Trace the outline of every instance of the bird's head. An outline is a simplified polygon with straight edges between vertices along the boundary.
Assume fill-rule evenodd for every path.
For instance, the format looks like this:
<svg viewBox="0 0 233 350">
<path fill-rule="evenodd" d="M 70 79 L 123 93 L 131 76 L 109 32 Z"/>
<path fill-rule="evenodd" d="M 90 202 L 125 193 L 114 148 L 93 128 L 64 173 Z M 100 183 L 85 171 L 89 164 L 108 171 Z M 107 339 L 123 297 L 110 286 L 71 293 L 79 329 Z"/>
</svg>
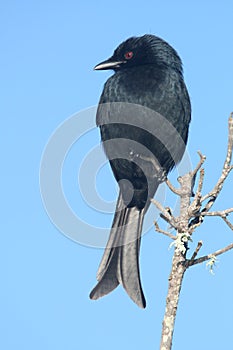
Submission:
<svg viewBox="0 0 233 350">
<path fill-rule="evenodd" d="M 182 64 L 180 59 L 177 53 L 168 43 L 161 39 L 153 35 L 147 35 L 149 34 L 139 37 L 132 37 L 128 39 L 119 45 L 114 52 L 112 56 L 108 59 L 100 63 L 93 68 L 96 70 L 106 70 L 111 69 L 115 70 L 115 71 L 137 66 L 145 65 L 168 66 L 173 68 L 177 70 L 182 73 Z"/>
</svg>

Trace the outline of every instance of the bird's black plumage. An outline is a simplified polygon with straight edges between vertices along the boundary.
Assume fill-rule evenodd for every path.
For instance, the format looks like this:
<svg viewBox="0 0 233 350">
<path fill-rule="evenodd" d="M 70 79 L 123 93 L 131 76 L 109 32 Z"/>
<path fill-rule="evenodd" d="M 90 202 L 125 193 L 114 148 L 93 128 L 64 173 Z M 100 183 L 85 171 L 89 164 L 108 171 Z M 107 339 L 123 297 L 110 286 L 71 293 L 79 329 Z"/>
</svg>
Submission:
<svg viewBox="0 0 233 350">
<path fill-rule="evenodd" d="M 93 299 L 97 299 L 108 293 L 121 284 L 135 303 L 144 308 L 146 304 L 141 285 L 139 270 L 139 256 L 140 240 L 144 216 L 157 189 L 166 174 L 181 160 L 187 141 L 191 112 L 190 99 L 183 78 L 182 63 L 176 51 L 165 41 L 153 35 L 146 35 L 130 38 L 118 46 L 112 57 L 96 66 L 95 70 L 113 69 L 114 73 L 106 82 L 101 96 L 97 112 L 97 124 L 100 128 L 102 142 L 115 177 L 119 185 L 119 196 L 110 236 L 97 275 L 98 283 L 89 296 Z"/>
</svg>

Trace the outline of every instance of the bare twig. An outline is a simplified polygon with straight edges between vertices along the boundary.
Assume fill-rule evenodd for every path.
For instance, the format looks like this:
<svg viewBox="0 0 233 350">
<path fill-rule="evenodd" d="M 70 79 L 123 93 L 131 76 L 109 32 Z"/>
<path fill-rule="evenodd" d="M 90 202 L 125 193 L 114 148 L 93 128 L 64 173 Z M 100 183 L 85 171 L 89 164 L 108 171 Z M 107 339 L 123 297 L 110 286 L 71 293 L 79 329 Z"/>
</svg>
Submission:
<svg viewBox="0 0 233 350">
<path fill-rule="evenodd" d="M 231 164 L 232 157 L 233 141 L 233 113 L 231 113 L 231 114 L 228 121 L 228 141 L 227 152 L 225 160 L 223 166 L 221 175 L 214 188 L 209 193 L 202 197 L 201 202 L 203 203 L 206 199 L 211 198 L 208 202 L 205 207 L 205 211 L 211 210 L 210 209 L 214 203 L 218 195 L 222 189 L 224 182 L 226 179 L 228 175 L 233 168 Z"/>
<path fill-rule="evenodd" d="M 195 215 L 200 213 L 201 205 L 201 197 L 202 199 L 201 191 L 203 186 L 204 176 L 204 168 L 200 169 L 200 175 L 198 183 L 198 187 L 193 201 L 190 205 L 188 209 L 188 210 L 190 217 L 194 216 L 198 216 L 197 215 Z M 196 222 L 197 223 L 199 222 L 199 218 Z M 191 227 L 191 224 L 190 225 Z"/>
<path fill-rule="evenodd" d="M 232 213 L 233 212 L 233 208 L 231 208 L 221 211 L 204 212 L 202 211 L 196 215 L 196 217 L 200 217 L 202 218 L 201 220 L 203 221 L 203 217 L 206 216 L 217 216 L 221 217 L 224 221 L 229 227 L 232 231 L 233 229 L 233 225 L 227 218 L 228 214 Z"/>
<path fill-rule="evenodd" d="M 203 154 L 199 151 L 197 152 L 200 158 L 199 162 L 196 167 L 193 171 L 192 174 L 193 172 L 193 176 L 195 176 L 200 169 L 204 162 L 205 162 L 206 158 L 206 156 L 202 155 Z"/>
<path fill-rule="evenodd" d="M 232 169 L 233 169 L 233 165 L 231 165 L 232 156 L 233 140 L 233 113 L 231 113 L 228 122 L 228 139 L 227 152 L 225 160 L 223 166 L 221 175 L 219 179 L 214 187 L 209 193 L 204 196 L 201 195 L 201 191 L 203 186 L 204 176 L 204 169 L 200 169 L 200 177 L 197 190 L 193 201 L 189 208 L 190 220 L 193 215 L 194 219 L 191 220 L 189 226 L 189 231 L 191 235 L 195 229 L 203 223 L 203 218 L 208 215 L 213 217 L 213 214 L 207 214 L 213 205 L 222 189 L 224 182 Z M 232 224 L 228 221 L 224 215 L 217 215 L 221 216 L 228 226 L 232 229 Z M 203 155 L 199 154 L 201 159 L 196 168 L 196 169 L 200 168 L 200 163 L 205 160 Z M 201 210 L 202 205 L 209 197 L 209 200 Z"/>
<path fill-rule="evenodd" d="M 174 193 L 178 195 L 180 195 L 180 189 L 175 188 L 169 180 L 168 177 L 165 181 L 165 182 L 170 190 Z"/>
<path fill-rule="evenodd" d="M 165 235 L 174 240 L 176 239 L 176 237 L 167 231 L 160 229 L 160 228 L 157 222 L 154 222 L 155 228 L 158 233 L 161 233 Z"/>
<path fill-rule="evenodd" d="M 231 230 L 233 230 L 233 225 L 226 217 L 222 217 L 222 218 L 227 225 L 228 225 Z"/>
<path fill-rule="evenodd" d="M 152 198 L 151 197 L 151 201 L 157 208 L 162 214 L 164 218 L 171 226 L 175 228 L 177 227 L 176 224 L 174 216 L 172 215 L 170 211 L 166 210 L 167 209 L 163 207 L 161 203 L 160 203 L 156 200 Z"/>
<path fill-rule="evenodd" d="M 195 250 L 190 260 L 191 261 L 193 261 L 196 257 L 203 244 L 203 242 L 201 241 L 199 241 Z"/>
<path fill-rule="evenodd" d="M 225 217 L 229 214 L 233 212 L 233 208 L 230 208 L 222 211 L 218 211 L 206 212 L 203 211 L 199 214 L 196 216 L 216 216 Z"/>
<path fill-rule="evenodd" d="M 216 256 L 215 257 L 224 253 L 232 249 L 233 249 L 233 243 L 232 243 L 227 246 L 212 253 L 204 256 L 197 259 L 191 260 L 189 260 L 188 265 L 188 267 L 204 262 L 210 259 L 214 256 Z"/>
</svg>

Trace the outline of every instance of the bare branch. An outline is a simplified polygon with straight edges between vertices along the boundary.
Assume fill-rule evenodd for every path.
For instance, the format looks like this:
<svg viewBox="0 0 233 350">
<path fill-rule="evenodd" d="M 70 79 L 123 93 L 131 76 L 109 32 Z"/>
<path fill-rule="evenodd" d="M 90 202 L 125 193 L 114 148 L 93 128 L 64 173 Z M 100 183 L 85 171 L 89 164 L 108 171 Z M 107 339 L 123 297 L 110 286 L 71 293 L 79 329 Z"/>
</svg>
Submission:
<svg viewBox="0 0 233 350">
<path fill-rule="evenodd" d="M 226 217 L 222 217 L 222 218 L 227 225 L 228 225 L 231 230 L 233 230 L 233 225 Z"/>
<path fill-rule="evenodd" d="M 187 268 L 201 263 L 208 260 L 208 264 L 212 273 L 214 264 L 217 256 L 233 249 L 233 243 L 210 254 L 197 258 L 197 256 L 203 244 L 202 241 L 199 241 L 190 259 L 186 258 L 188 243 L 194 230 L 201 225 L 206 216 L 218 216 L 223 219 L 226 224 L 233 230 L 233 225 L 226 217 L 233 212 L 233 208 L 220 211 L 210 211 L 210 210 L 222 189 L 225 180 L 233 168 L 231 164 L 232 157 L 233 135 L 233 112 L 229 118 L 228 131 L 229 129 L 227 152 L 226 156 L 220 176 L 213 189 L 205 197 L 201 194 L 203 186 L 205 173 L 202 166 L 206 158 L 199 152 L 200 159 L 195 169 L 184 175 L 179 177 L 178 181 L 180 185 L 179 189 L 175 188 L 166 178 L 165 182 L 171 191 L 180 197 L 180 214 L 176 217 L 173 216 L 171 211 L 163 207 L 158 201 L 151 200 L 161 212 L 160 216 L 172 226 L 174 227 L 177 233 L 175 237 L 168 232 L 160 229 L 157 223 L 155 223 L 156 230 L 174 240 L 171 244 L 175 249 L 173 257 L 171 273 L 168 282 L 169 282 L 165 313 L 163 321 L 161 342 L 160 347 L 161 350 L 170 350 L 172 345 L 172 339 L 177 309 L 183 277 Z M 199 171 L 200 173 L 196 191 L 192 202 L 194 182 Z"/>
<path fill-rule="evenodd" d="M 225 217 L 229 214 L 233 212 L 233 208 L 231 208 L 221 211 L 204 212 L 202 212 L 196 216 L 216 216 Z"/>
<path fill-rule="evenodd" d="M 201 167 L 200 172 L 200 176 L 198 184 L 198 186 L 196 194 L 194 198 L 195 201 L 196 197 L 201 197 L 201 193 L 203 186 L 205 172 L 203 167 L 202 169 Z"/>
<path fill-rule="evenodd" d="M 190 260 L 189 259 L 187 268 L 188 267 L 204 262 L 210 259 L 214 256 L 217 256 L 222 254 L 232 249 L 233 249 L 233 243 L 232 243 L 227 246 L 210 254 L 207 255 L 199 258 L 198 259 Z"/>
<path fill-rule="evenodd" d="M 193 179 L 195 177 L 197 173 L 200 169 L 206 158 L 206 157 L 202 155 L 200 151 L 197 152 L 200 157 L 200 160 L 196 167 L 190 174 Z M 181 190 L 173 186 L 171 182 L 170 182 L 168 178 L 166 178 L 165 182 L 170 190 L 175 194 L 179 195 L 180 197 L 183 194 Z M 203 184 L 203 178 L 204 174 L 202 174 L 201 173 L 199 184 L 199 188 L 200 188 L 199 192 L 200 192 Z M 205 171 L 203 169 L 202 173 Z"/>
<path fill-rule="evenodd" d="M 180 189 L 175 188 L 169 180 L 168 177 L 165 181 L 165 182 L 170 190 L 174 193 L 178 195 L 180 195 L 181 191 L 180 193 Z"/>
<path fill-rule="evenodd" d="M 203 211 L 197 214 L 196 217 L 197 218 L 202 217 L 202 222 L 204 216 L 217 216 L 221 217 L 224 221 L 229 227 L 232 231 L 233 229 L 233 225 L 227 218 L 228 214 L 232 213 L 233 212 L 233 208 L 230 208 L 222 211 L 204 212 Z M 199 219 L 198 221 L 200 221 Z"/>
<path fill-rule="evenodd" d="M 222 189 L 224 182 L 229 174 L 233 167 L 231 164 L 232 157 L 233 143 L 233 113 L 231 113 L 231 114 L 228 121 L 228 141 L 227 152 L 225 160 L 223 166 L 221 175 L 214 188 L 209 193 L 202 197 L 201 202 L 203 203 L 206 199 L 211 198 L 206 205 L 204 211 L 208 211 L 211 208 L 220 192 Z"/>
<path fill-rule="evenodd" d="M 172 263 L 172 267 L 170 275 L 168 279 L 168 291 L 166 301 L 166 306 L 165 313 L 162 325 L 162 333 L 160 347 L 161 350 L 170 350 L 172 346 L 172 340 L 176 316 L 180 294 L 183 278 L 184 274 L 186 270 L 185 259 L 185 255 L 180 252 L 178 247 L 176 247 L 173 257 Z"/>
<path fill-rule="evenodd" d="M 227 152 L 222 171 L 221 175 L 214 188 L 209 193 L 202 197 L 201 192 L 203 186 L 204 176 L 204 169 L 200 169 L 200 177 L 197 190 L 193 201 L 189 207 L 190 220 L 192 216 L 194 216 L 189 225 L 189 231 L 191 235 L 196 228 L 196 227 L 200 226 L 203 221 L 204 216 L 220 216 L 232 230 L 233 226 L 226 218 L 226 214 L 228 213 L 223 213 L 219 215 L 214 212 L 211 215 L 207 214 L 213 205 L 221 190 L 223 186 L 224 182 L 232 169 L 233 169 L 233 165 L 231 165 L 232 156 L 233 140 L 233 113 L 231 113 L 228 123 L 228 141 Z M 209 198 L 208 202 L 207 202 L 202 210 L 201 209 L 202 203 Z M 195 169 L 198 169 L 200 162 L 204 160 L 202 157 L 199 163 Z"/>
<path fill-rule="evenodd" d="M 199 151 L 197 152 L 200 158 L 199 162 L 196 167 L 193 171 L 192 173 L 194 177 L 200 169 L 204 162 L 205 162 L 206 158 L 206 156 L 202 155 L 203 154 Z"/>
<path fill-rule="evenodd" d="M 165 220 L 173 227 L 175 228 L 177 227 L 174 216 L 171 213 L 169 209 L 169 211 L 165 208 L 163 207 L 161 203 L 160 203 L 156 200 L 152 198 L 151 197 L 151 202 L 155 205 L 160 212 L 161 212 L 164 219 Z"/>
<path fill-rule="evenodd" d="M 196 257 L 203 244 L 203 242 L 201 241 L 199 241 L 195 250 L 190 260 L 191 261 L 193 261 Z"/>
<path fill-rule="evenodd" d="M 176 237 L 167 231 L 160 229 L 160 228 L 157 222 L 154 222 L 155 228 L 155 230 L 159 233 L 161 233 L 167 236 L 173 240 L 177 239 L 176 238 Z"/>
<path fill-rule="evenodd" d="M 201 205 L 201 197 L 202 199 L 201 191 L 203 186 L 204 176 L 204 168 L 200 169 L 200 177 L 198 183 L 198 187 L 193 201 L 190 205 L 188 209 L 188 212 L 190 216 L 190 218 L 195 215 L 200 213 Z M 195 218 L 195 224 L 199 223 L 199 220 Z M 190 226 L 193 226 L 194 222 L 190 223 Z M 197 227 L 196 225 L 195 227 Z"/>
</svg>

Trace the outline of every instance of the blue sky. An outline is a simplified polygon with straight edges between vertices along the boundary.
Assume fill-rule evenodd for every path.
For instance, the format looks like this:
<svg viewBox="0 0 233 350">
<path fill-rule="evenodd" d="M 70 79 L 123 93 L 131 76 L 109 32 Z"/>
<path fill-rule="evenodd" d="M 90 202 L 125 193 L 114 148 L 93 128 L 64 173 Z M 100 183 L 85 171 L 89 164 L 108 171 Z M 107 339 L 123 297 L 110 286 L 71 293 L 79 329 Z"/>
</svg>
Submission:
<svg viewBox="0 0 233 350">
<path fill-rule="evenodd" d="M 232 44 L 233 26 L 232 16 L 233 6 L 232 1 L 146 1 L 142 3 L 119 1 L 115 2 L 103 1 L 9 1 L 0 3 L 1 69 L 1 116 L 2 124 L 1 149 L 2 167 L 1 196 L 2 200 L 1 277 L 1 288 L 0 347 L 7 350 L 52 349 L 62 350 L 87 349 L 155 349 L 159 347 L 161 327 L 172 254 L 168 248 L 170 241 L 151 230 L 143 238 L 140 261 L 143 284 L 147 300 L 147 308 L 143 310 L 136 308 L 120 286 L 108 296 L 96 302 L 89 300 L 88 295 L 95 283 L 95 275 L 103 251 L 83 243 L 79 244 L 68 238 L 57 229 L 46 213 L 41 197 L 39 183 L 39 173 L 42 155 L 46 145 L 54 131 L 71 116 L 97 104 L 104 82 L 112 72 L 93 72 L 93 66 L 111 55 L 117 45 L 130 36 L 151 33 L 162 37 L 176 48 L 183 60 L 185 78 L 191 98 L 193 110 L 188 149 L 189 154 L 194 164 L 199 160 L 195 151 L 200 150 L 207 156 L 205 192 L 211 189 L 219 175 L 227 143 L 227 118 L 233 107 L 233 48 Z M 233 286 L 232 267 L 233 251 L 220 257 L 213 277 L 207 270 L 205 264 L 196 266 L 187 271 L 183 285 L 174 335 L 173 349 L 211 349 L 230 348 L 233 341 L 233 304 L 232 300 Z M 81 197 L 77 174 L 82 163 L 91 150 L 99 144 L 99 133 L 92 124 L 89 132 L 72 146 L 66 158 L 62 177 L 64 193 L 72 210 L 86 222 L 99 228 L 111 226 L 112 214 L 97 214 L 85 199 Z M 209 253 L 232 242 L 232 232 L 218 219 L 206 219 L 204 225 L 195 233 L 193 247 L 200 238 L 205 242 L 201 254 Z M 96 178 L 97 191 L 104 200 L 111 202 L 116 198 L 116 187 L 110 170 L 106 165 Z M 214 209 L 223 209 L 232 206 L 232 176 L 228 181 Z M 81 190 L 90 194 L 95 186 L 93 173 L 84 173 Z M 174 198 L 167 193 L 166 205 L 174 205 Z M 80 128 L 84 122 L 85 113 L 80 113 Z M 171 178 L 174 182 L 177 174 L 173 172 Z M 78 226 L 77 233 L 85 237 Z"/>
</svg>

